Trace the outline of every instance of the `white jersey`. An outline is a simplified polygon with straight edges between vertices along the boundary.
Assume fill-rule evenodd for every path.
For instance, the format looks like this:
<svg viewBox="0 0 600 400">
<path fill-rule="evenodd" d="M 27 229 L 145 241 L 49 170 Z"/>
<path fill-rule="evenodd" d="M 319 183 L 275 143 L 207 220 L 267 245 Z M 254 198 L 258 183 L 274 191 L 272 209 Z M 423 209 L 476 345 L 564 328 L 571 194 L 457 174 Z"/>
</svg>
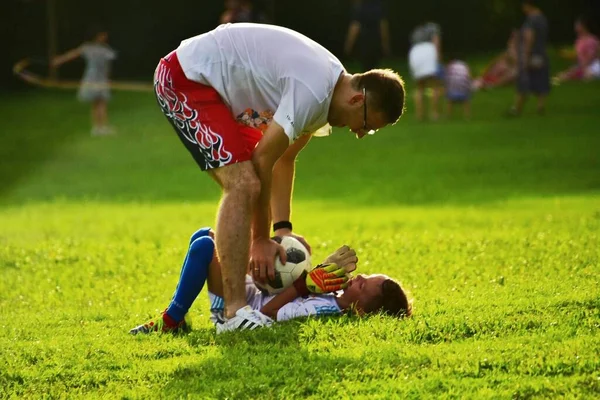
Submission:
<svg viewBox="0 0 600 400">
<path fill-rule="evenodd" d="M 189 80 L 213 87 L 231 109 L 234 117 L 241 118 L 248 111 L 270 116 L 283 127 L 291 143 L 304 133 L 312 133 L 326 124 L 334 88 L 344 68 L 340 61 L 324 47 L 299 33 L 286 28 L 262 24 L 239 23 L 221 25 L 210 32 L 182 41 L 176 53 L 184 73 Z"/>
<path fill-rule="evenodd" d="M 277 317 L 277 321 L 283 321 L 296 318 L 312 316 L 335 315 L 343 313 L 337 303 L 335 295 L 331 294 L 324 294 L 322 295 L 312 295 L 305 298 L 300 297 L 290 302 L 278 310 Z M 249 275 L 246 275 L 246 300 L 249 306 L 256 310 L 259 310 L 276 296 L 273 295 L 265 295 L 258 289 Z M 221 297 L 209 292 L 209 296 L 211 315 L 211 321 L 217 322 L 217 316 L 223 313 L 224 309 L 224 299 Z"/>
</svg>

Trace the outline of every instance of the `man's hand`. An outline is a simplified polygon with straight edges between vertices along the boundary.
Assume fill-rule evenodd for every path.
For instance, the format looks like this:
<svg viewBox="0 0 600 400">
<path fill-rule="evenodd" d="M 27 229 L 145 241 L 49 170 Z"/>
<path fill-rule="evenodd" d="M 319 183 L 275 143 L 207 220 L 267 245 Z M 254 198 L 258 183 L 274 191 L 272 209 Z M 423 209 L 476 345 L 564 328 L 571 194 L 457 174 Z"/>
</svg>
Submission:
<svg viewBox="0 0 600 400">
<path fill-rule="evenodd" d="M 311 293 L 321 294 L 338 291 L 346 288 L 349 277 L 346 274 L 345 269 L 335 264 L 323 264 L 316 267 L 308 273 L 305 273 L 293 283 L 297 291 L 300 296 L 305 296 Z"/>
<path fill-rule="evenodd" d="M 252 243 L 250 253 L 250 267 L 253 278 L 259 282 L 266 283 L 267 281 L 267 276 L 271 280 L 275 278 L 274 267 L 275 259 L 278 255 L 283 265 L 287 260 L 285 249 L 279 244 L 273 240 L 266 238 L 256 238 Z"/>
<path fill-rule="evenodd" d="M 352 272 L 357 268 L 358 259 L 355 250 L 346 245 L 344 245 L 337 250 L 326 258 L 323 264 L 336 264 L 340 267 L 345 269 L 346 273 Z"/>
<path fill-rule="evenodd" d="M 308 250 L 309 254 L 312 254 L 311 246 L 308 243 L 303 236 L 291 233 L 293 232 L 287 228 L 283 228 L 276 231 L 275 232 L 275 236 L 289 236 L 293 237 L 302 243 L 307 250 Z"/>
</svg>

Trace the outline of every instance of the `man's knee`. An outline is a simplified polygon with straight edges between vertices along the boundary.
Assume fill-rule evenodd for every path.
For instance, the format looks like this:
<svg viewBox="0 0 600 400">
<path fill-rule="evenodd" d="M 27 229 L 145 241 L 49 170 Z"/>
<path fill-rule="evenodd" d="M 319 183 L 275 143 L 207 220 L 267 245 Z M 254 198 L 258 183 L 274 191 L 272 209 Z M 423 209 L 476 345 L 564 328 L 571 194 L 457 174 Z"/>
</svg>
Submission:
<svg viewBox="0 0 600 400">
<path fill-rule="evenodd" d="M 221 171 L 216 172 L 216 175 L 222 184 L 223 190 L 228 193 L 235 193 L 240 194 L 254 201 L 258 198 L 261 188 L 261 184 L 259 179 L 255 172 L 252 162 L 242 162 L 244 163 L 234 164 L 230 166 L 223 167 Z"/>
<path fill-rule="evenodd" d="M 248 174 L 243 180 L 239 181 L 237 185 L 231 189 L 232 190 L 245 196 L 253 202 L 257 200 L 260 194 L 261 188 L 261 183 L 259 179 L 253 171 L 252 174 Z"/>
</svg>

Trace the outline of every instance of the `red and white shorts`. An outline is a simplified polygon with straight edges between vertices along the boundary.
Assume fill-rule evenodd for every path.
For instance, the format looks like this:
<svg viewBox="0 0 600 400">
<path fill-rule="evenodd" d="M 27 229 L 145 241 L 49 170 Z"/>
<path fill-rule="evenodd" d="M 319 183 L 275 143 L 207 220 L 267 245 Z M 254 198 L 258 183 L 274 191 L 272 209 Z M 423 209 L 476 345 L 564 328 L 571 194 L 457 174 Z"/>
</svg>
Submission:
<svg viewBox="0 0 600 400">
<path fill-rule="evenodd" d="M 160 60 L 154 75 L 154 90 L 160 108 L 174 128 L 181 140 L 203 171 L 221 167 L 231 164 L 250 160 L 254 149 L 262 136 L 262 130 L 239 123 L 233 116 L 230 110 L 214 88 L 188 80 L 183 72 L 175 51 Z"/>
</svg>

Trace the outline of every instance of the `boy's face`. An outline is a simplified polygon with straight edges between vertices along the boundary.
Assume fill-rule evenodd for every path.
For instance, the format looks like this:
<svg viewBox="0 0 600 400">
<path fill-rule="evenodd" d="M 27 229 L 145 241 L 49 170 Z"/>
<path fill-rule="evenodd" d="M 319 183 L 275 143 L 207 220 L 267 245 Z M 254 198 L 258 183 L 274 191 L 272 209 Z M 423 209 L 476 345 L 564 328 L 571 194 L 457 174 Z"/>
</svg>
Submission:
<svg viewBox="0 0 600 400">
<path fill-rule="evenodd" d="M 382 286 L 384 281 L 389 278 L 388 276 L 381 274 L 368 275 L 360 274 L 348 281 L 348 286 L 340 296 L 350 304 L 354 304 L 358 310 L 368 310 L 375 299 L 382 295 Z"/>
</svg>

